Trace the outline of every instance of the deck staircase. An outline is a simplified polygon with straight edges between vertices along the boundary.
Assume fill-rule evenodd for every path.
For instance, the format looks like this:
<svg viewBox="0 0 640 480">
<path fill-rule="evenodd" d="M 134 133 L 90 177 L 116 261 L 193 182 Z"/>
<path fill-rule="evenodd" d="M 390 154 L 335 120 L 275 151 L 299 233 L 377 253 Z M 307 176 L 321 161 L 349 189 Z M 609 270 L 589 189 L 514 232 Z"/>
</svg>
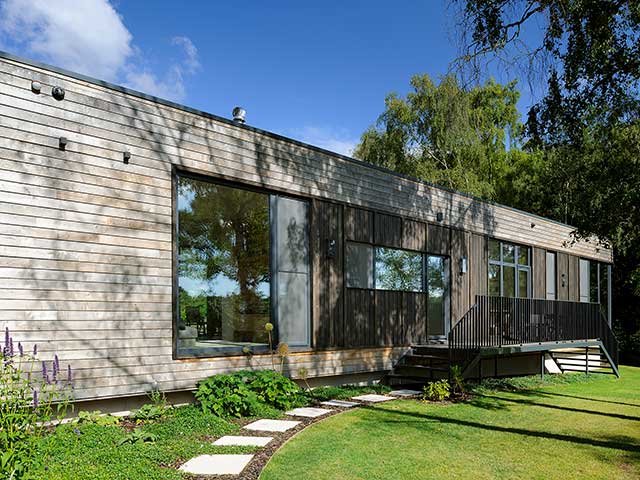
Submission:
<svg viewBox="0 0 640 480">
<path fill-rule="evenodd" d="M 549 357 L 555 364 L 562 373 L 573 372 L 616 374 L 617 370 L 603 350 L 601 346 L 592 346 L 584 348 L 569 348 L 550 350 Z"/>
<path fill-rule="evenodd" d="M 451 365 L 461 366 L 465 378 L 483 378 L 482 360 L 488 358 L 496 359 L 516 355 L 538 353 L 541 359 L 550 359 L 560 372 L 610 373 L 619 376 L 618 365 L 618 344 L 598 304 L 486 296 L 476 296 L 476 302 L 452 329 L 445 344 L 413 345 L 384 378 L 388 384 L 413 385 L 424 384 L 430 381 L 449 377 Z"/>
</svg>

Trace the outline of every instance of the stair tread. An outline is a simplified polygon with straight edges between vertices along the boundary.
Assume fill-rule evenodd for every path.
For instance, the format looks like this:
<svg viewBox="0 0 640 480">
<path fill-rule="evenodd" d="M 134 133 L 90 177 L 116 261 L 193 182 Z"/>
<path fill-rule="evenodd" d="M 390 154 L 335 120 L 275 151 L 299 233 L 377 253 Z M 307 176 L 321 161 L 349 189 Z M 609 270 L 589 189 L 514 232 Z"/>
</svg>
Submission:
<svg viewBox="0 0 640 480">
<path fill-rule="evenodd" d="M 447 367 L 430 366 L 420 365 L 397 365 L 394 370 L 396 369 L 400 369 L 404 368 L 409 369 L 415 369 L 429 371 L 449 371 L 448 365 Z"/>
</svg>

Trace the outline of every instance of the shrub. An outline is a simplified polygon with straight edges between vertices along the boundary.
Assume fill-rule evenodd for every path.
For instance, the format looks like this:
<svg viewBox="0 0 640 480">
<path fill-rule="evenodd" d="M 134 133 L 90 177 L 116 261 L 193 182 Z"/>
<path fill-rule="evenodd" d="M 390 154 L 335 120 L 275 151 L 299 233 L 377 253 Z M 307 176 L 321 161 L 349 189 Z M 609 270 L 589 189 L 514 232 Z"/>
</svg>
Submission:
<svg viewBox="0 0 640 480">
<path fill-rule="evenodd" d="M 143 405 L 143 406 L 131 415 L 131 419 L 136 421 L 138 423 L 145 421 L 155 420 L 163 417 L 167 411 L 166 399 L 163 393 L 158 390 L 154 390 L 148 395 L 152 403 Z"/>
<path fill-rule="evenodd" d="M 129 433 L 119 441 L 118 445 L 123 445 L 129 443 L 134 444 L 139 442 L 142 443 L 153 443 L 158 440 L 158 436 L 152 433 L 144 431 L 140 429 L 135 429 Z"/>
<path fill-rule="evenodd" d="M 102 414 L 99 409 L 91 412 L 87 411 L 80 411 L 75 421 L 75 422 L 80 424 L 84 423 L 88 423 L 95 424 L 101 426 L 106 426 L 117 425 L 121 422 L 119 418 L 108 414 Z"/>
<path fill-rule="evenodd" d="M 245 416 L 249 416 L 259 408 L 259 402 L 256 394 L 250 390 L 248 385 L 238 374 L 230 375 L 219 374 L 208 378 L 198 383 L 198 388 L 195 393 L 195 397 L 205 413 L 213 413 L 221 417 L 230 416 L 240 417 Z"/>
<path fill-rule="evenodd" d="M 438 401 L 442 401 L 450 397 L 450 386 L 448 381 L 443 379 L 434 382 L 430 382 L 424 387 L 424 391 L 423 398 L 426 400 Z"/>
<path fill-rule="evenodd" d="M 451 368 L 451 381 L 452 392 L 455 394 L 464 394 L 465 390 L 464 379 L 462 373 L 462 368 L 458 365 L 453 365 Z"/>
<path fill-rule="evenodd" d="M 33 347 L 32 353 L 26 352 L 21 342 L 16 345 L 7 327 L 5 331 L 4 345 L 0 357 L 0 477 L 17 480 L 26 477 L 37 457 L 38 442 L 47 422 L 55 418 L 64 418 L 69 403 L 71 387 L 71 368 L 69 365 L 64 376 L 57 355 L 51 363 L 44 362 L 38 363 L 41 372 L 36 372 L 37 346 Z"/>
<path fill-rule="evenodd" d="M 264 370 L 262 371 L 249 372 L 243 371 L 236 374 L 248 383 L 249 387 L 257 396 L 259 400 L 265 403 L 281 410 L 288 409 L 297 402 L 302 392 L 299 386 L 294 382 L 281 374 L 271 370 Z"/>
</svg>

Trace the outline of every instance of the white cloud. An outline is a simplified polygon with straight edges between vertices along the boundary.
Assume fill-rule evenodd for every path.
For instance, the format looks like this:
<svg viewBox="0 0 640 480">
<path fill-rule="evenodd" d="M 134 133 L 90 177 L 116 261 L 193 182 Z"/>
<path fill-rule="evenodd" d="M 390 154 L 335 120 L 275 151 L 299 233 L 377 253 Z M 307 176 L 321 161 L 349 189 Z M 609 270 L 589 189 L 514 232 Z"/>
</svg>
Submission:
<svg viewBox="0 0 640 480">
<path fill-rule="evenodd" d="M 0 7 L 0 32 L 9 36 L 18 47 L 47 61 L 68 69 L 112 81 L 117 79 L 117 74 L 132 53 L 131 41 L 132 36 L 123 23 L 121 18 L 107 0 L 59 0 L 55 1 L 21 0 L 5 0 Z"/>
<path fill-rule="evenodd" d="M 201 68 L 196 47 L 190 39 L 184 36 L 177 36 L 171 39 L 171 44 L 181 49 L 182 58 L 168 65 L 165 72 L 159 74 L 145 66 L 151 62 L 147 62 L 133 43 L 133 36 L 124 24 L 122 18 L 108 0 L 0 0 L 0 40 L 4 48 L 22 55 L 42 60 L 57 66 L 112 82 L 123 83 L 130 87 L 152 95 L 182 102 L 186 96 L 185 76 L 194 74 Z"/>
<path fill-rule="evenodd" d="M 352 156 L 355 148 L 359 142 L 358 138 L 351 135 L 346 130 L 338 130 L 330 128 L 310 126 L 306 126 L 302 128 L 291 130 L 288 134 L 301 141 L 338 153 L 345 155 Z"/>
<path fill-rule="evenodd" d="M 184 49 L 185 55 L 184 65 L 189 73 L 194 73 L 198 71 L 201 66 L 198 57 L 198 51 L 196 47 L 193 43 L 188 37 L 182 36 L 177 36 L 172 39 L 172 44 L 180 46 Z"/>
</svg>

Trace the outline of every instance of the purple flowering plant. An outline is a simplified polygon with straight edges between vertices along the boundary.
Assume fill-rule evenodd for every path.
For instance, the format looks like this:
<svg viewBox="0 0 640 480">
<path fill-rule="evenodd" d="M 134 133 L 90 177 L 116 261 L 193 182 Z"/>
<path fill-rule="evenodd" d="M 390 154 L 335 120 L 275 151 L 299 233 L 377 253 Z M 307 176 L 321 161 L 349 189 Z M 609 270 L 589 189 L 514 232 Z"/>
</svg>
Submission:
<svg viewBox="0 0 640 480">
<path fill-rule="evenodd" d="M 57 355 L 49 362 L 37 359 L 37 348 L 35 344 L 31 352 L 19 341 L 16 346 L 8 328 L 4 331 L 4 341 L 0 349 L 0 433 L 0 452 L 2 452 L 0 464 L 0 478 L 22 479 L 26 477 L 37 456 L 38 440 L 53 420 L 61 420 L 66 414 L 70 403 L 73 386 L 71 367 L 67 366 L 66 372 L 61 372 L 59 359 Z"/>
</svg>

